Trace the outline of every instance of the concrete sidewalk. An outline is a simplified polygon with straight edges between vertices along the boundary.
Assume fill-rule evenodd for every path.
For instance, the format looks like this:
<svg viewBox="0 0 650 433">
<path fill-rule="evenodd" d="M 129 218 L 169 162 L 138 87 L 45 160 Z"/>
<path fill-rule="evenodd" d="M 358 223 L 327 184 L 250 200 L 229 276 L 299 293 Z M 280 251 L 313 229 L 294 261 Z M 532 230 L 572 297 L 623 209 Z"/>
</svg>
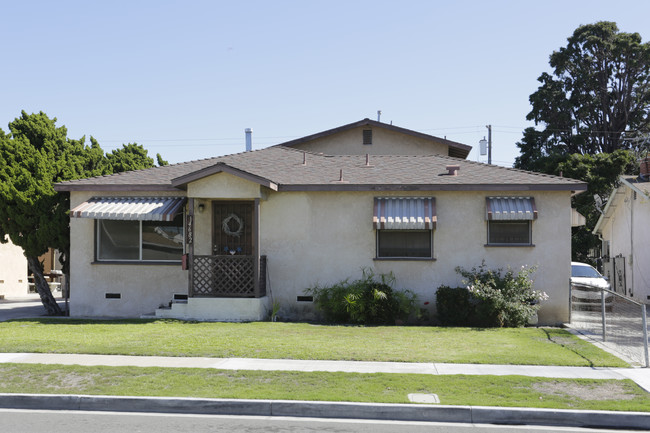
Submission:
<svg viewBox="0 0 650 433">
<path fill-rule="evenodd" d="M 61 395 L 0 394 L 0 408 L 178 413 L 345 418 L 440 422 L 453 422 L 486 424 L 551 425 L 571 427 L 650 429 L 650 413 L 494 407 L 462 406 L 448 406 L 436 404 L 398 404 L 216 399 Z M 0 363 L 16 363 L 183 368 L 206 368 L 232 370 L 259 370 L 429 374 L 436 375 L 517 375 L 553 378 L 632 379 L 650 393 L 650 369 L 632 368 L 605 368 L 541 366 L 380 362 L 302 360 L 234 358 L 178 357 L 26 353 L 0 353 Z"/>
<path fill-rule="evenodd" d="M 630 379 L 650 393 L 650 368 L 628 368 L 540 366 L 469 364 L 423 363 L 343 361 L 270 359 L 236 358 L 176 357 L 106 355 L 68 354 L 12 353 L 0 353 L 0 363 L 22 363 L 45 364 L 124 366 L 182 368 L 206 368 L 232 370 L 301 371 L 347 372 L 354 373 L 397 373 L 443 375 L 515 375 L 552 378 L 619 379 Z"/>
</svg>

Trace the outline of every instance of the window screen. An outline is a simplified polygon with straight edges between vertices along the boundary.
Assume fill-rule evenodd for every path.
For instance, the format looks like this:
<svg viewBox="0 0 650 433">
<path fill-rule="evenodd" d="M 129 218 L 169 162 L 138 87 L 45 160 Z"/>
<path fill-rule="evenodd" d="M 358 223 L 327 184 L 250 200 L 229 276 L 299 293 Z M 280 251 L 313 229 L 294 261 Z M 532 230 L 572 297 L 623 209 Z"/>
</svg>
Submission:
<svg viewBox="0 0 650 433">
<path fill-rule="evenodd" d="M 488 244 L 505 244 L 528 245 L 532 244 L 531 233 L 531 222 L 527 220 L 523 221 L 488 221 Z"/>
<path fill-rule="evenodd" d="M 380 258 L 432 258 L 432 232 L 429 230 L 409 230 L 405 231 L 395 230 L 377 230 L 378 241 L 377 256 Z"/>
</svg>

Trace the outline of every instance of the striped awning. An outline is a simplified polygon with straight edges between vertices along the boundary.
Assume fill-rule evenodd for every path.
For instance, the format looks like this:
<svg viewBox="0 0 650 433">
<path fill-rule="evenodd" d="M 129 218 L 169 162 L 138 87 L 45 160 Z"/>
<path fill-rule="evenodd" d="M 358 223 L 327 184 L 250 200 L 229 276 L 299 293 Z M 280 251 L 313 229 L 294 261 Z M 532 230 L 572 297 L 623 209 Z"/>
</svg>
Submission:
<svg viewBox="0 0 650 433">
<path fill-rule="evenodd" d="M 534 198 L 530 197 L 486 197 L 486 220 L 532 220 L 537 219 L 537 210 L 535 204 Z"/>
<path fill-rule="evenodd" d="M 186 198 L 184 197 L 94 197 L 72 209 L 70 213 L 70 217 L 117 220 L 137 220 L 160 221 L 172 221 L 177 214 L 182 211 Z"/>
<path fill-rule="evenodd" d="M 435 229 L 437 220 L 435 204 L 435 198 L 431 197 L 410 197 L 406 198 L 392 197 L 374 199 L 374 207 L 373 224 L 375 229 L 402 230 L 430 230 Z"/>
</svg>

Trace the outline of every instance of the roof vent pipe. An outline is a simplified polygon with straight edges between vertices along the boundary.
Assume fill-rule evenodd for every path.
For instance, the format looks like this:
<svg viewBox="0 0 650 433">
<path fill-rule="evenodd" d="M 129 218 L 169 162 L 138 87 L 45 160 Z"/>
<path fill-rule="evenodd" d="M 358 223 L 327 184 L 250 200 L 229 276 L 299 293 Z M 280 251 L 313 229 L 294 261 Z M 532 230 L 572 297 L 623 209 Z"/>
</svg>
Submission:
<svg viewBox="0 0 650 433">
<path fill-rule="evenodd" d="M 448 175 L 453 176 L 457 176 L 459 171 L 460 167 L 459 165 L 450 165 L 446 166 L 446 168 L 448 171 Z"/>
<path fill-rule="evenodd" d="M 252 150 L 252 130 L 251 128 L 247 128 L 245 129 L 246 145 L 246 151 L 248 152 Z"/>
<path fill-rule="evenodd" d="M 380 122 L 381 112 L 381 110 L 378 110 L 377 113 L 377 122 Z"/>
</svg>

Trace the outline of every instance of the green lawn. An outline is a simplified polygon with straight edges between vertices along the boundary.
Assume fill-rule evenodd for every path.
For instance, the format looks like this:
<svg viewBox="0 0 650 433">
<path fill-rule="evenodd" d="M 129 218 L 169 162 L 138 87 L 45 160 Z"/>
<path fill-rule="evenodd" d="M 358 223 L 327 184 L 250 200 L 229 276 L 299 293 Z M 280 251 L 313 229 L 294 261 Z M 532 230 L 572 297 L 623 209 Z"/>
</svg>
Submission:
<svg viewBox="0 0 650 433">
<path fill-rule="evenodd" d="M 181 356 L 270 358 L 343 360 L 508 364 L 584 366 L 629 366 L 625 362 L 575 337 L 563 330 L 552 328 L 486 329 L 419 327 L 384 327 L 330 326 L 295 323 L 254 322 L 250 323 L 207 323 L 158 320 L 100 321 L 59 319 L 32 319 L 0 322 L 0 352 L 37 352 Z"/>
<path fill-rule="evenodd" d="M 517 376 L 445 376 L 402 374 L 374 374 L 231 371 L 207 369 L 172 369 L 125 367 L 97 367 L 9 364 L 1 364 L 0 369 L 0 393 L 20 393 L 195 397 L 200 398 L 271 399 L 293 400 L 409 403 L 408 393 L 436 393 L 444 405 L 467 405 L 569 409 L 650 411 L 650 395 L 628 380 L 581 380 L 536 378 Z"/>
</svg>

